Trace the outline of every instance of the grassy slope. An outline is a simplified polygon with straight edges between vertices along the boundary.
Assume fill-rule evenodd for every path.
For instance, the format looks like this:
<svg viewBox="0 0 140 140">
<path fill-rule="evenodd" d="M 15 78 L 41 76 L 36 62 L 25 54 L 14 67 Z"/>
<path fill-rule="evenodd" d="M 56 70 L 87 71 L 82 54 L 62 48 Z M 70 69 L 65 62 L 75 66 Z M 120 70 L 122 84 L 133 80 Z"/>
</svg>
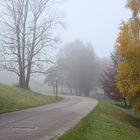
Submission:
<svg viewBox="0 0 140 140">
<path fill-rule="evenodd" d="M 17 87 L 12 87 L 4 85 L 0 85 L 0 113 L 3 113 L 15 111 L 24 109 L 37 106 L 46 104 L 54 102 L 56 102 L 55 98 L 53 97 L 44 96 L 31 91 L 22 89 Z"/>
<path fill-rule="evenodd" d="M 62 140 L 140 140 L 140 114 L 135 115 L 134 113 L 127 111 L 129 110 L 124 110 L 114 105 L 112 105 L 108 103 L 101 102 L 91 114 L 90 114 L 85 118 L 81 120 L 79 124 L 64 135 L 61 137 L 57 139 Z"/>
</svg>

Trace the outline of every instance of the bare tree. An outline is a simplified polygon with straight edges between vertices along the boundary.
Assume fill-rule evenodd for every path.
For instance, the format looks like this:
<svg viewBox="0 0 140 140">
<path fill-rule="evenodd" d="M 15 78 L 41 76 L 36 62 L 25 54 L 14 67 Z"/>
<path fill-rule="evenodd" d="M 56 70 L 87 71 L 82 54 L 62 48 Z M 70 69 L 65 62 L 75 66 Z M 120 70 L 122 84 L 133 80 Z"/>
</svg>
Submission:
<svg viewBox="0 0 140 140">
<path fill-rule="evenodd" d="M 1 18 L 1 23 L 4 28 L 4 31 L 0 33 L 0 40 L 2 45 L 0 48 L 1 56 L 1 63 L 4 69 L 5 69 L 14 73 L 18 75 L 19 79 L 19 85 L 20 87 L 28 89 L 31 75 L 37 73 L 45 73 L 46 71 L 45 66 L 46 68 L 46 63 L 50 62 L 50 61 L 47 57 L 47 52 L 48 46 L 52 46 L 57 40 L 54 36 L 53 32 L 52 32 L 56 27 L 59 24 L 61 24 L 61 17 L 56 16 L 59 14 L 55 14 L 55 12 L 51 10 L 51 6 L 56 2 L 53 0 L 8 0 L 5 7 L 4 8 L 5 13 Z"/>
</svg>

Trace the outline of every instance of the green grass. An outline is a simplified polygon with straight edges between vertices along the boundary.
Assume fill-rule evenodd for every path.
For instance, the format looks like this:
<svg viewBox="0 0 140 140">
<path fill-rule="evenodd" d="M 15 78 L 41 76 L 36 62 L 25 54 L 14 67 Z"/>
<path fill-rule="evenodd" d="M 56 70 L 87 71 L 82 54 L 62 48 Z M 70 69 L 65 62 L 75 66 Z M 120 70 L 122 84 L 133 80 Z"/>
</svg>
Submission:
<svg viewBox="0 0 140 140">
<path fill-rule="evenodd" d="M 129 110 L 125 110 L 114 105 L 104 102 L 100 102 L 98 106 L 96 107 L 94 111 L 91 112 L 88 116 L 81 120 L 77 126 L 69 131 L 58 139 L 59 140 L 140 140 L 140 113 L 135 114 L 135 113 Z"/>
<path fill-rule="evenodd" d="M 25 109 L 38 106 L 47 104 L 51 103 L 56 102 L 56 99 L 54 97 L 42 95 L 40 94 L 38 94 L 29 90 L 22 89 L 17 87 L 14 87 L 3 85 L 0 84 L 0 114 L 3 113 L 16 111 Z M 60 100 L 60 98 L 57 99 Z"/>
</svg>

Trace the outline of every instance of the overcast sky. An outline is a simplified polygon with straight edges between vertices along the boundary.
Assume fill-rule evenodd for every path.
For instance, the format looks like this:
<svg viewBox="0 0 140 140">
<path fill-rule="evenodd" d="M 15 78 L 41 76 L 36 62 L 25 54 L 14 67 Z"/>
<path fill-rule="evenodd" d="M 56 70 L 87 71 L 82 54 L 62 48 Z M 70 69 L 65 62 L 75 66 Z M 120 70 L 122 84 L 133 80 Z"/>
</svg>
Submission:
<svg viewBox="0 0 140 140">
<path fill-rule="evenodd" d="M 110 56 L 110 52 L 113 50 L 113 46 L 115 42 L 115 40 L 119 31 L 118 28 L 121 21 L 129 18 L 130 16 L 130 12 L 129 10 L 125 8 L 126 0 L 63 0 L 65 1 L 63 5 L 61 5 L 63 10 L 66 15 L 65 19 L 66 27 L 65 31 L 62 34 L 62 39 L 64 40 L 64 44 L 66 42 L 74 41 L 73 40 L 78 38 L 84 41 L 87 41 L 92 43 L 96 52 L 97 56 L 102 57 L 106 57 Z"/>
</svg>

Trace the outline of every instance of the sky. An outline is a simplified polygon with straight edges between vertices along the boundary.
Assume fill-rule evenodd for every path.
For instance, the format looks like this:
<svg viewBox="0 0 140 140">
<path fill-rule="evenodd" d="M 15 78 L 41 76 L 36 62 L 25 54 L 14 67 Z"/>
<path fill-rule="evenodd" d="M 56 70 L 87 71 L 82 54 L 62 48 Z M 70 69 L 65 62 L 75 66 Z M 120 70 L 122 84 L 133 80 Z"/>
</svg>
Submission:
<svg viewBox="0 0 140 140">
<path fill-rule="evenodd" d="M 102 57 L 109 57 L 111 52 L 113 51 L 113 47 L 115 43 L 116 38 L 119 32 L 119 26 L 122 20 L 127 20 L 130 16 L 131 15 L 129 10 L 125 8 L 126 0 L 64 0 L 64 3 L 61 5 L 61 9 L 64 13 L 66 15 L 64 19 L 65 24 L 65 28 L 61 33 L 61 37 L 63 41 L 64 44 L 72 41 L 76 39 L 80 39 L 84 41 L 85 42 L 90 42 L 94 47 L 95 52 L 97 56 Z"/>
</svg>

